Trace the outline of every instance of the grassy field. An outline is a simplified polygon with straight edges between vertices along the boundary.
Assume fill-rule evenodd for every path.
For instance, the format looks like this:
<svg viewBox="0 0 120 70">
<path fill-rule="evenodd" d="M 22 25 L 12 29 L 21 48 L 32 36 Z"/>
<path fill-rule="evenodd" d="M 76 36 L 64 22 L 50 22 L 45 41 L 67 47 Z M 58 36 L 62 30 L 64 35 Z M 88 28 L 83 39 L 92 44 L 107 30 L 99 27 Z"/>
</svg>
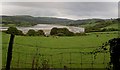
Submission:
<svg viewBox="0 0 120 70">
<path fill-rule="evenodd" d="M 118 29 L 118 24 L 113 24 L 111 25 L 104 28 L 114 28 Z"/>
<path fill-rule="evenodd" d="M 79 52 L 90 52 L 102 45 L 104 43 L 113 38 L 117 37 L 117 32 L 107 32 L 109 33 L 103 32 L 99 33 L 95 32 L 96 33 L 90 33 L 86 36 L 82 36 L 64 37 L 51 37 L 41 37 L 37 36 L 33 37 L 27 36 L 16 36 L 15 39 L 13 49 L 13 54 L 12 63 L 11 67 L 22 68 L 31 68 L 33 60 L 35 60 L 37 65 L 41 67 L 43 62 L 41 61 L 47 60 L 50 67 L 58 68 L 62 68 L 64 65 L 68 67 L 68 68 L 72 67 L 73 68 L 89 68 L 93 65 L 91 64 L 94 63 L 93 66 L 95 68 L 103 68 L 107 66 L 106 62 L 107 63 L 108 63 L 110 59 L 109 58 L 109 53 L 98 53 L 95 60 L 94 58 L 93 60 L 94 55 L 92 54 L 82 54 Z M 7 50 L 8 42 L 9 44 L 9 39 L 10 35 L 2 33 L 2 66 L 4 67 L 6 63 Z M 97 34 L 98 36 L 98 37 L 96 36 Z M 81 64 L 82 63 L 84 64 Z"/>
<path fill-rule="evenodd" d="M 96 24 L 100 24 L 98 23 L 87 23 L 89 24 L 81 25 L 81 27 L 92 27 L 96 25 Z"/>
</svg>

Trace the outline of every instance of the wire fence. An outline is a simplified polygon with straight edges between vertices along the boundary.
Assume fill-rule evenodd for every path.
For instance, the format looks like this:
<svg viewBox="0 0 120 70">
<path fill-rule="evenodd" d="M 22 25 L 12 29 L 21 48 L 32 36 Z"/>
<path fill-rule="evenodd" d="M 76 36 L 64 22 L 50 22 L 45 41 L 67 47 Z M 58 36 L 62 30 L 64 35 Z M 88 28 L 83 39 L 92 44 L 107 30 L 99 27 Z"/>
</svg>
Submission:
<svg viewBox="0 0 120 70">
<path fill-rule="evenodd" d="M 110 60 L 110 58 L 109 51 L 105 51 L 94 53 L 90 51 L 91 52 L 88 52 L 68 51 L 67 52 L 68 48 L 61 48 L 63 49 L 57 48 L 42 47 L 27 45 L 23 44 L 19 44 L 15 43 L 13 49 L 13 53 L 11 65 L 11 68 L 28 68 L 33 69 L 38 68 L 36 69 L 43 68 L 108 68 Z M 6 64 L 6 60 L 7 56 L 5 56 L 7 53 L 7 47 L 3 47 L 2 50 L 3 50 L 2 55 L 3 53 L 2 59 L 3 57 L 2 67 L 5 68 Z M 51 49 L 55 51 L 57 49 L 59 49 L 61 52 L 52 52 L 50 51 Z M 7 45 L 7 43 L 3 43 L 3 45 Z M 66 50 L 63 52 L 60 50 Z M 45 50 L 45 49 L 49 49 L 50 50 Z M 79 48 L 75 48 L 73 49 L 77 49 Z"/>
</svg>

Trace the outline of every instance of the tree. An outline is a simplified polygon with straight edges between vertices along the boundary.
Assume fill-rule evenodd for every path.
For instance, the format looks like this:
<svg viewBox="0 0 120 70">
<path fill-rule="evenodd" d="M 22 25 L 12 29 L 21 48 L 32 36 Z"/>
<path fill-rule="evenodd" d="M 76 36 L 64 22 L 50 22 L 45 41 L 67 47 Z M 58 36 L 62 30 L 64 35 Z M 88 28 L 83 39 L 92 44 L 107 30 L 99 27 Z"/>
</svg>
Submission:
<svg viewBox="0 0 120 70">
<path fill-rule="evenodd" d="M 7 31 L 6 32 L 6 33 L 16 35 L 18 31 L 16 27 L 9 27 Z"/>
<path fill-rule="evenodd" d="M 54 27 L 56 28 L 52 28 L 50 34 L 51 35 L 55 35 L 59 32 L 57 32 L 58 28 Z"/>
<path fill-rule="evenodd" d="M 6 32 L 6 33 L 16 35 L 24 35 L 22 31 L 17 29 L 16 27 L 9 27 L 7 31 Z"/>
<path fill-rule="evenodd" d="M 37 34 L 35 30 L 31 29 L 27 32 L 28 37 L 29 36 L 36 36 Z"/>
<path fill-rule="evenodd" d="M 39 30 L 35 33 L 37 33 L 37 36 L 45 36 L 45 34 L 43 30 Z"/>
<path fill-rule="evenodd" d="M 50 34 L 51 35 L 64 36 L 74 36 L 74 33 L 69 31 L 67 28 L 52 28 Z"/>
<path fill-rule="evenodd" d="M 19 29 L 17 35 L 24 35 L 24 33 L 20 30 Z"/>
</svg>

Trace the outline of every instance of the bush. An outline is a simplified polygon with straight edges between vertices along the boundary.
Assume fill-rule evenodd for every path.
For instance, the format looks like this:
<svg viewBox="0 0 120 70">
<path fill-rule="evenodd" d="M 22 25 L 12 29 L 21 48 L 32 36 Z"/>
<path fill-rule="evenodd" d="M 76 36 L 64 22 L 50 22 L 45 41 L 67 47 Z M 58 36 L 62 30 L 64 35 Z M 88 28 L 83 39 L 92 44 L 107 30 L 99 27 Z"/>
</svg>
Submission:
<svg viewBox="0 0 120 70">
<path fill-rule="evenodd" d="M 58 28 L 52 28 L 50 34 L 51 35 L 57 35 L 58 34 L 57 30 L 58 32 Z"/>
<path fill-rule="evenodd" d="M 45 34 L 43 30 L 39 30 L 36 32 L 37 36 L 45 36 Z"/>
<path fill-rule="evenodd" d="M 85 32 L 100 32 L 102 30 L 100 28 L 92 27 L 86 27 L 85 30 Z"/>
<path fill-rule="evenodd" d="M 35 30 L 31 29 L 27 32 L 28 37 L 29 36 L 37 36 L 37 34 Z"/>
<path fill-rule="evenodd" d="M 50 34 L 50 35 L 63 36 L 74 36 L 74 33 L 69 31 L 67 28 L 52 28 Z"/>
<path fill-rule="evenodd" d="M 25 34 L 20 30 L 19 29 L 17 35 L 19 35 L 23 36 Z"/>
<path fill-rule="evenodd" d="M 27 32 L 27 34 L 25 35 L 30 36 L 45 36 L 45 34 L 43 30 L 39 30 L 36 32 L 35 30 L 31 29 Z"/>
</svg>

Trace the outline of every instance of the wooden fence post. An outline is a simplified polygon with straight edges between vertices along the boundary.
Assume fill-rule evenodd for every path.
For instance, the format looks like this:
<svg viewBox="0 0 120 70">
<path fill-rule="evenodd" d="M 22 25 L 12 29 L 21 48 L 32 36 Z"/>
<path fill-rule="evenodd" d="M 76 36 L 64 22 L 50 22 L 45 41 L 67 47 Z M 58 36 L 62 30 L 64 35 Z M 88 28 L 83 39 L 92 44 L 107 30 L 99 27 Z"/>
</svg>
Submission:
<svg viewBox="0 0 120 70">
<path fill-rule="evenodd" d="M 12 51 L 14 39 L 15 35 L 11 34 L 11 35 L 8 48 L 7 56 L 6 69 L 6 70 L 10 70 L 10 66 L 12 58 Z"/>
</svg>

